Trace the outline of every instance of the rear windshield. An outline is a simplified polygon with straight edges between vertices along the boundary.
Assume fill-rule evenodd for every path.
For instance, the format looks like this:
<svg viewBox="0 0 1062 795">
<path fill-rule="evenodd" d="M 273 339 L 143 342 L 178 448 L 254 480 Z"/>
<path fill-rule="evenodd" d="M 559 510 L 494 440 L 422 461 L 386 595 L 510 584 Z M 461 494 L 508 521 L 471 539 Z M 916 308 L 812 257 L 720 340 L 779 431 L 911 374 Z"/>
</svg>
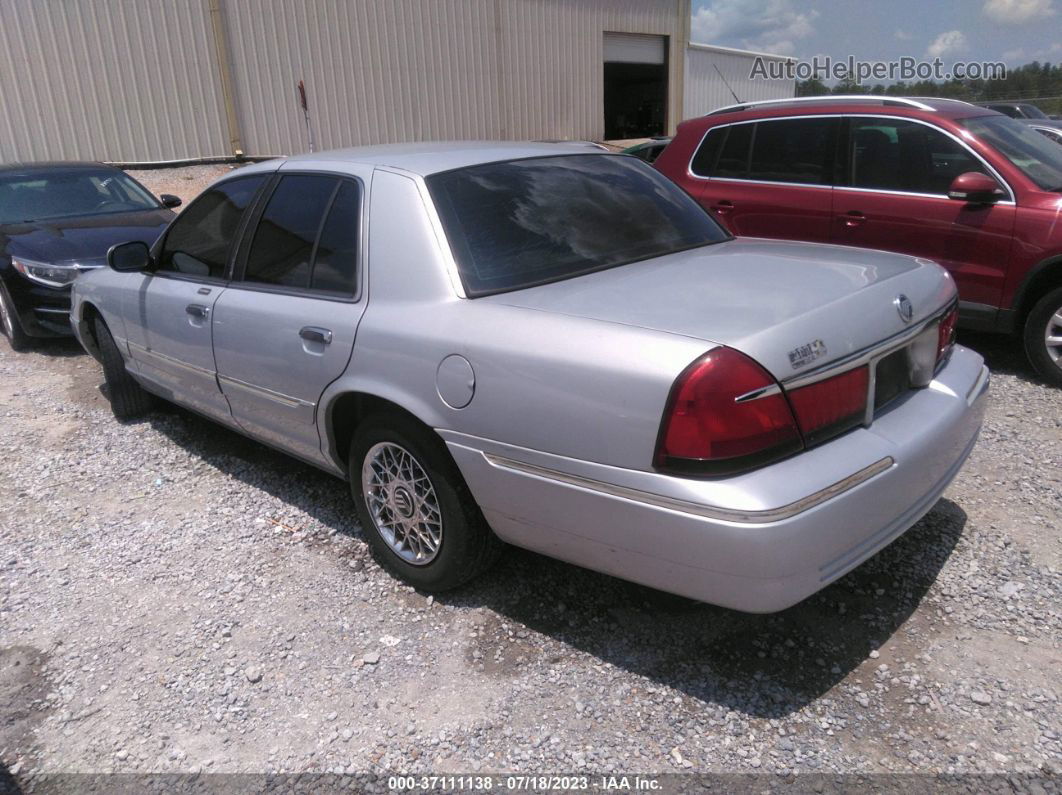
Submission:
<svg viewBox="0 0 1062 795">
<path fill-rule="evenodd" d="M 998 151 L 1042 189 L 1050 191 L 1062 191 L 1062 146 L 1042 135 L 1029 125 L 1004 116 L 985 116 L 964 119 L 960 122 L 968 131 L 985 143 Z"/>
<path fill-rule="evenodd" d="M 115 169 L 100 168 L 63 171 L 32 172 L 25 174 L 0 177 L 0 224 L 158 209 L 160 205 L 145 189 L 124 173 Z"/>
<path fill-rule="evenodd" d="M 428 176 L 427 183 L 443 223 L 467 293 L 470 297 L 523 288 L 727 240 L 729 235 L 686 193 L 642 161 L 628 156 L 564 155 L 491 163 Z"/>
</svg>

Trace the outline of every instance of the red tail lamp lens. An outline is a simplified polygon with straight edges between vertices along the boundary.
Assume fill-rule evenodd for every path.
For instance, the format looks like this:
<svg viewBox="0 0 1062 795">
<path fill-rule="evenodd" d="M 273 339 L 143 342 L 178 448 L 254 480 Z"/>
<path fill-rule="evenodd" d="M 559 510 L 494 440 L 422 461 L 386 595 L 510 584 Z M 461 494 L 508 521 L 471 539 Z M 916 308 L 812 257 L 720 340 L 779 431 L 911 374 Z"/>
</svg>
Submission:
<svg viewBox="0 0 1062 795">
<path fill-rule="evenodd" d="M 869 369 L 865 366 L 788 392 L 789 401 L 806 442 L 809 446 L 839 434 L 861 423 L 864 419 L 868 397 L 869 379 Z"/>
<path fill-rule="evenodd" d="M 656 459 L 658 466 L 714 474 L 730 474 L 764 464 L 803 449 L 803 443 L 788 403 L 781 392 L 738 402 L 738 398 L 765 388 L 778 388 L 775 379 L 752 359 L 730 348 L 720 347 L 708 353 L 685 370 L 674 385 L 664 417 Z"/>
<path fill-rule="evenodd" d="M 946 315 L 941 320 L 938 327 L 938 342 L 937 363 L 941 362 L 950 352 L 955 343 L 956 333 L 956 329 L 958 318 L 958 309 L 956 306 Z"/>
</svg>

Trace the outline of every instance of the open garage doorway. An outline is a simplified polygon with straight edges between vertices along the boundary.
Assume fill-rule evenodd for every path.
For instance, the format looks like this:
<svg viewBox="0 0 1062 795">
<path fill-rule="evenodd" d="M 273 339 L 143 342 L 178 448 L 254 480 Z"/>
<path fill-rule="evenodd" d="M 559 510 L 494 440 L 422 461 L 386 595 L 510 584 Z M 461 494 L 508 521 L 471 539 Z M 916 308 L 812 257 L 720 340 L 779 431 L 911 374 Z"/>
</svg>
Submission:
<svg viewBox="0 0 1062 795">
<path fill-rule="evenodd" d="M 642 138 L 664 134 L 666 128 L 668 75 L 667 58 L 667 36 L 605 32 L 604 37 L 604 137 L 608 140 Z"/>
</svg>

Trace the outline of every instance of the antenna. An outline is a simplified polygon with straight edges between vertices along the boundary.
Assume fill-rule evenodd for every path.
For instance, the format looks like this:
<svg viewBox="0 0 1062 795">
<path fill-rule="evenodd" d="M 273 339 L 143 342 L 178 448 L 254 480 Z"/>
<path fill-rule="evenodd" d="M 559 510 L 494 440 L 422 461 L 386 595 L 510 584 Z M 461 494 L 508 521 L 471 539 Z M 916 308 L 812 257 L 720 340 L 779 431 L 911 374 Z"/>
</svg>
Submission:
<svg viewBox="0 0 1062 795">
<path fill-rule="evenodd" d="M 720 70 L 717 64 L 713 63 L 713 67 L 721 79 L 724 83 L 731 94 L 735 102 L 740 104 L 742 101 L 734 91 Z"/>
</svg>

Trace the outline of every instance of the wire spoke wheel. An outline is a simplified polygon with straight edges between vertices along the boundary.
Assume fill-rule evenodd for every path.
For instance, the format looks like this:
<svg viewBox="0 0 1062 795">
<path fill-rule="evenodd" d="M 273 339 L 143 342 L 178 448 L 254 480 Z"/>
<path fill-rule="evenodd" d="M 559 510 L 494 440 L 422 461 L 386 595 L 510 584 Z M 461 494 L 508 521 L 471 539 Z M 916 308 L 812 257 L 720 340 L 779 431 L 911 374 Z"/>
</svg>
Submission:
<svg viewBox="0 0 1062 795">
<path fill-rule="evenodd" d="M 405 562 L 419 566 L 427 565 L 435 559 L 441 546 L 443 529 L 442 514 L 434 487 L 426 472 L 417 459 L 404 448 L 392 442 L 381 442 L 372 446 L 364 457 L 361 471 L 362 489 L 367 508 L 376 530 L 392 550 Z"/>
</svg>

